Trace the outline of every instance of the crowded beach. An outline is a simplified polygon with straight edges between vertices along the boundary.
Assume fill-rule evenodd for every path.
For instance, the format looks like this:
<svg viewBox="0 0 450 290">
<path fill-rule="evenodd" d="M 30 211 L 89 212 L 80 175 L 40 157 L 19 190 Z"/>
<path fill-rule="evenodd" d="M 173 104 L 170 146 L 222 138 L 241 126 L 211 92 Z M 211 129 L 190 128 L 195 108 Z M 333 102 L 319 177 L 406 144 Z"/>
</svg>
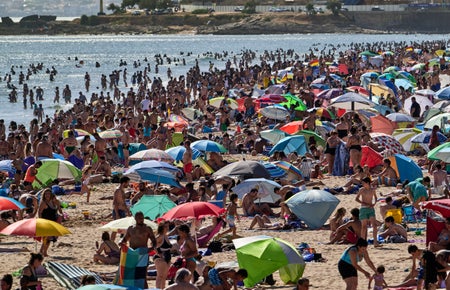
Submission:
<svg viewBox="0 0 450 290">
<path fill-rule="evenodd" d="M 248 50 L 229 58 L 224 67 L 211 66 L 204 72 L 196 64 L 180 77 L 167 70 L 167 82 L 152 76 L 150 62 L 157 68 L 163 60 L 160 55 L 151 60 L 131 60 L 127 69 L 104 72 L 100 80 L 92 80 L 88 71 L 81 77 L 85 91 L 77 93 L 71 91 L 71 83 L 46 93 L 41 87 L 28 88 L 27 81 L 36 74 L 47 74 L 49 83 L 59 76 L 57 63 L 16 64 L 4 75 L 2 84 L 8 88 L 10 102 L 17 103 L 17 110 L 33 108 L 35 117 L 28 125 L 18 119 L 7 124 L 0 119 L 0 229 L 1 289 L 367 289 L 450 289 L 450 248 L 449 141 L 450 83 L 446 41 L 415 43 L 352 43 L 341 51 L 339 46 L 314 47 L 306 55 L 290 50 L 255 52 Z M 41 102 L 44 98 L 69 105 L 71 109 L 44 110 Z M 122 59 L 117 67 L 127 66 Z"/>
</svg>

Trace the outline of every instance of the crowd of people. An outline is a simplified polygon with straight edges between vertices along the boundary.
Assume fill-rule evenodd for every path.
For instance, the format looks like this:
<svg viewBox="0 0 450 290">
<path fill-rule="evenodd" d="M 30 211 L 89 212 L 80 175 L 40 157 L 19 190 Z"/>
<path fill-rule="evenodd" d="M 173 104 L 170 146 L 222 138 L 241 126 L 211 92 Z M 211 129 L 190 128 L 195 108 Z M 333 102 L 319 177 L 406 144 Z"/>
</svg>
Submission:
<svg viewBox="0 0 450 290">
<path fill-rule="evenodd" d="M 449 197 L 448 181 L 443 162 L 427 162 L 424 166 L 432 176 L 400 183 L 398 174 L 387 157 L 378 167 L 361 166 L 362 146 L 368 146 L 379 153 L 390 154 L 381 145 L 373 141 L 369 133 L 371 125 L 362 113 L 354 111 L 339 112 L 332 107 L 326 109 L 337 117 L 318 115 L 319 109 L 330 102 L 325 98 L 317 98 L 317 89 L 324 88 L 344 90 L 352 86 L 364 86 L 364 74 L 375 70 L 380 72 L 389 67 L 410 67 L 416 63 L 424 63 L 423 67 L 409 71 L 416 81 L 416 90 L 429 88 L 436 91 L 441 87 L 439 76 L 448 73 L 445 52 L 435 64 L 432 60 L 436 51 L 446 47 L 446 42 L 394 43 L 351 44 L 348 50 L 340 51 L 338 47 L 310 51 L 302 56 L 291 50 L 266 51 L 258 55 L 252 51 L 243 51 L 240 60 L 235 56 L 220 69 L 211 65 L 209 71 L 201 71 L 198 63 L 187 71 L 186 75 L 175 77 L 169 74 L 167 85 L 161 78 L 151 77 L 147 66 L 133 78 L 132 86 L 128 86 L 126 73 L 113 72 L 108 92 L 106 77 L 101 79 L 101 92 L 91 92 L 92 81 L 87 71 L 84 78 L 87 97 L 81 92 L 67 111 L 60 110 L 51 115 L 46 115 L 41 105 L 35 105 L 45 95 L 41 88 L 36 89 L 36 101 L 33 91 L 26 86 L 26 79 L 36 71 L 46 69 L 43 64 L 29 66 L 27 76 L 21 72 L 16 81 L 14 68 L 4 77 L 11 90 L 10 99 L 16 99 L 21 85 L 25 109 L 28 101 L 35 109 L 36 118 L 27 125 L 12 121 L 8 128 L 0 119 L 0 159 L 12 161 L 13 171 L 2 176 L 2 191 L 25 205 L 24 211 L 3 213 L 0 228 L 6 227 L 10 220 L 38 217 L 62 223 L 63 213 L 57 194 L 85 194 L 87 204 L 92 200 L 91 184 L 114 181 L 118 183 L 112 198 L 111 218 L 116 219 L 131 216 L 130 204 L 136 204 L 143 195 L 165 194 L 178 204 L 194 201 L 218 200 L 225 209 L 225 220 L 229 228 L 218 236 L 231 235 L 238 238 L 239 205 L 244 215 L 254 218 L 249 229 L 285 229 L 297 220 L 297 226 L 304 226 L 284 202 L 308 186 L 321 186 L 335 171 L 335 160 L 342 150 L 348 155 L 343 161 L 350 177 L 341 188 L 325 188 L 332 193 L 356 193 L 355 201 L 362 206 L 351 210 L 351 219 L 344 217 L 348 209 L 340 208 L 330 220 L 330 243 L 350 243 L 355 244 L 344 252 L 339 262 L 339 271 L 349 289 L 357 289 L 357 271 L 362 272 L 379 290 L 387 285 L 383 278 L 384 266 L 377 267 L 371 262 L 367 249 L 368 227 L 372 227 L 374 247 L 380 246 L 380 240 L 396 243 L 407 242 L 407 230 L 386 213 L 409 203 L 418 211 L 422 202 L 433 198 Z M 157 274 L 156 287 L 163 289 L 197 289 L 193 282 L 198 280 L 197 265 L 198 249 L 188 224 L 159 223 L 156 236 L 144 223 L 145 215 L 140 211 L 134 215 L 137 224 L 129 228 L 116 245 L 116 234 L 104 233 L 93 258 L 96 263 L 115 264 L 119 263 L 121 246 L 127 244 L 132 248 L 149 248 L 149 240 L 156 253 L 153 258 Z M 280 198 L 276 204 L 258 203 L 259 190 L 256 186 L 240 199 L 232 188 L 239 182 L 230 178 L 214 179 L 208 170 L 217 171 L 229 163 L 231 154 L 247 154 L 256 159 L 291 162 L 301 173 L 301 178 L 280 177 L 276 180 L 281 186 L 274 191 Z M 182 169 L 177 177 L 184 185 L 183 189 L 139 183 L 130 196 L 130 179 L 112 171 L 130 166 L 130 156 L 134 149 L 133 144 L 144 144 L 146 148 L 166 149 L 178 145 L 184 146 Z M 303 157 L 294 152 L 289 154 L 280 151 L 266 157 L 271 142 L 261 136 L 263 130 L 279 128 L 293 120 L 303 120 L 301 128 L 320 133 L 326 144 L 322 147 L 313 136 L 307 140 L 307 152 Z M 421 267 L 426 275 L 410 276 L 417 286 L 427 289 L 438 282 L 438 270 L 431 268 L 437 260 L 447 270 L 447 259 L 438 251 L 449 248 L 449 231 L 444 230 L 436 243 L 429 244 L 429 250 L 412 249 L 411 253 L 420 251 L 413 260 L 422 259 Z M 39 172 L 44 160 L 53 157 L 56 152 L 82 171 L 79 187 L 71 188 L 75 181 L 40 180 Z M 395 94 L 379 95 L 378 103 L 388 108 L 388 112 L 405 112 L 420 122 L 429 111 L 422 111 L 413 97 L 411 108 L 404 108 L 404 101 L 414 93 L 410 88 L 399 87 L 391 90 Z M 268 104 L 256 99 L 270 94 L 295 95 L 301 100 L 282 105 L 289 114 L 282 120 L 275 120 L 257 111 Z M 219 269 L 211 268 L 205 276 L 213 289 L 229 289 L 247 277 L 246 270 Z M 29 265 L 23 269 L 21 289 L 37 289 L 40 284 L 34 271 L 48 254 L 49 245 L 57 237 L 44 237 L 40 253 L 32 255 Z M 200 139 L 216 141 L 225 147 L 228 153 L 207 152 L 206 165 L 195 165 L 191 142 Z M 185 267 L 177 271 L 173 284 L 165 287 L 172 255 L 176 251 L 184 259 Z M 382 197 L 381 223 L 376 219 L 375 205 L 381 202 L 376 192 L 379 186 L 392 187 L 392 193 Z M 429 144 L 430 150 L 440 144 L 435 135 L 441 130 L 438 126 L 433 129 Z M 72 94 L 68 83 L 61 93 L 65 102 L 72 104 Z M 363 55 L 363 51 L 374 51 L 383 56 L 379 62 Z M 304 278 L 298 281 L 297 289 L 308 289 L 309 281 Z M 169 239 L 169 230 L 178 235 L 176 250 Z M 364 258 L 374 274 L 357 265 Z M 112 138 L 98 133 L 113 129 L 118 134 Z M 329 124 L 330 130 L 322 132 L 317 121 Z M 54 102 L 59 102 L 59 88 L 55 88 Z M 209 103 L 215 97 L 223 97 L 217 104 Z M 1 284 L 11 285 L 9 278 L 5 276 Z M 308 109 L 296 110 L 302 103 Z M 373 76 L 368 83 L 379 82 Z M 120 76 L 126 88 L 121 89 Z M 58 73 L 52 68 L 53 78 Z M 323 79 L 317 87 L 319 77 Z"/>
</svg>

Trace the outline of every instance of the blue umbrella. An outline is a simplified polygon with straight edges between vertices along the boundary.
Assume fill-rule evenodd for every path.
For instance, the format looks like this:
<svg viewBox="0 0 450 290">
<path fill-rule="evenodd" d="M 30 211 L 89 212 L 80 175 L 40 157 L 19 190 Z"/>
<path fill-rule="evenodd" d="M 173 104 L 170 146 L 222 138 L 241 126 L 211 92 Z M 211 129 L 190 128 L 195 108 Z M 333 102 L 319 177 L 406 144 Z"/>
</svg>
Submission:
<svg viewBox="0 0 450 290">
<path fill-rule="evenodd" d="M 3 160 L 1 161 L 0 162 L 0 171 L 4 171 L 8 172 L 9 175 L 12 176 L 16 173 L 16 170 L 13 165 L 13 160 Z"/>
<path fill-rule="evenodd" d="M 260 108 L 260 113 L 264 116 L 270 119 L 279 120 L 284 120 L 290 115 L 289 111 L 285 108 L 281 106 L 277 105 L 272 105 L 274 106 L 268 106 L 261 109 Z"/>
<path fill-rule="evenodd" d="M 437 91 L 435 97 L 442 100 L 450 100 L 450 86 L 446 87 L 445 87 Z"/>
<path fill-rule="evenodd" d="M 271 162 L 259 161 L 262 163 L 269 173 L 272 179 L 279 178 L 286 176 L 287 174 L 284 170 L 274 164 L 270 163 Z"/>
<path fill-rule="evenodd" d="M 134 171 L 140 169 L 142 169 L 151 168 L 164 170 L 175 175 L 180 172 L 180 169 L 175 166 L 163 161 L 149 160 L 145 161 L 143 161 L 135 165 L 134 165 L 127 170 L 132 171 Z"/>
<path fill-rule="evenodd" d="M 411 138 L 411 142 L 414 143 L 419 143 L 428 144 L 430 141 L 431 133 L 433 132 L 429 131 L 425 131 Z M 447 139 L 447 137 L 443 134 L 441 132 L 437 132 L 439 142 L 442 143 L 444 143 Z"/>
<path fill-rule="evenodd" d="M 409 80 L 401 78 L 397 79 L 395 79 L 394 83 L 398 88 L 402 87 L 406 90 L 411 89 L 409 88 L 414 88 L 414 86 Z"/>
<path fill-rule="evenodd" d="M 313 189 L 299 192 L 287 200 L 286 203 L 290 210 L 299 218 L 306 223 L 310 229 L 317 229 L 323 226 L 340 202 L 338 198 L 326 191 Z"/>
<path fill-rule="evenodd" d="M 269 153 L 269 155 L 273 155 L 275 151 L 282 151 L 287 155 L 291 153 L 292 152 L 297 152 L 297 154 L 301 156 L 305 155 L 308 151 L 307 143 L 305 137 L 302 135 L 298 135 L 294 136 L 289 136 L 282 139 L 275 145 Z"/>
<path fill-rule="evenodd" d="M 182 160 L 182 157 L 186 149 L 184 146 L 175 146 L 164 151 L 167 153 L 176 161 L 178 161 Z M 194 148 L 192 148 L 192 155 L 193 153 L 192 159 L 194 160 L 203 155 L 201 152 Z"/>
<path fill-rule="evenodd" d="M 217 152 L 222 153 L 227 152 L 227 149 L 222 145 L 216 142 L 209 140 L 201 140 L 191 143 L 191 148 L 199 151 L 206 152 Z"/>
<path fill-rule="evenodd" d="M 126 171 L 124 175 L 129 177 L 133 181 L 137 182 L 146 181 L 165 184 L 170 185 L 176 187 L 182 188 L 181 184 L 175 179 L 174 175 L 164 170 L 152 168 L 142 168 L 131 170 L 130 169 Z"/>
</svg>

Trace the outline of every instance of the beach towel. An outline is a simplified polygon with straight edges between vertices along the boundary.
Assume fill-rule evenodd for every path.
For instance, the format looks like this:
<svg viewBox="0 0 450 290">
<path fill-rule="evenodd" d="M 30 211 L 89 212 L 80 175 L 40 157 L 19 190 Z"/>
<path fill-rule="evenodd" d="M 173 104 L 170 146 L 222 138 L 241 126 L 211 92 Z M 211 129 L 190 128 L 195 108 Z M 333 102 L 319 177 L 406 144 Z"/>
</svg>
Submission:
<svg viewBox="0 0 450 290">
<path fill-rule="evenodd" d="M 74 155 L 70 155 L 68 159 L 69 163 L 70 162 L 76 167 L 81 170 L 84 166 L 84 162 L 82 158 L 78 158 L 78 157 Z"/>
<path fill-rule="evenodd" d="M 52 261 L 44 263 L 44 266 L 47 270 L 50 275 L 54 277 L 57 282 L 66 289 L 73 290 L 81 287 L 81 280 L 83 276 L 88 275 L 94 276 L 97 285 L 103 283 L 103 282 L 99 275 L 91 271 L 72 265 L 55 262 Z"/>
<path fill-rule="evenodd" d="M 139 248 L 135 250 L 125 245 L 121 245 L 121 252 L 119 268 L 119 272 L 117 284 L 124 286 L 129 286 L 141 288 L 145 288 L 148 260 L 149 256 L 147 248 Z"/>
<path fill-rule="evenodd" d="M 347 174 L 348 170 L 349 158 L 349 154 L 344 142 L 342 142 L 337 145 L 335 158 L 332 175 L 337 176 L 343 176 Z"/>
</svg>

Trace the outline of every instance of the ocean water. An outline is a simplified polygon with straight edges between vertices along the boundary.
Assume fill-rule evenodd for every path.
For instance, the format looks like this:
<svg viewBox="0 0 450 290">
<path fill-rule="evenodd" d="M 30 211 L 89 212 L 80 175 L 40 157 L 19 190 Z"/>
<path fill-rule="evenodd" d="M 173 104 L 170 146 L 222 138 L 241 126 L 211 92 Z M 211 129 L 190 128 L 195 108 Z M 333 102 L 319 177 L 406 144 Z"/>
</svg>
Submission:
<svg viewBox="0 0 450 290">
<path fill-rule="evenodd" d="M 108 75 L 114 70 L 123 70 L 126 66 L 118 66 L 121 59 L 127 62 L 128 80 L 129 85 L 134 71 L 143 71 L 146 64 L 143 60 L 147 58 L 151 68 L 150 77 L 160 77 L 167 82 L 167 68 L 172 69 L 172 75 L 176 77 L 185 74 L 188 69 L 194 65 L 197 58 L 202 70 L 207 71 L 211 61 L 217 68 L 223 68 L 226 61 L 248 49 L 260 54 L 265 51 L 274 51 L 281 48 L 285 50 L 290 49 L 301 55 L 309 52 L 311 48 L 321 49 L 329 45 L 334 45 L 345 51 L 350 43 L 363 42 L 397 41 L 418 42 L 429 40 L 449 40 L 448 35 L 420 35 L 416 34 L 404 35 L 328 34 L 305 34 L 301 35 L 238 35 L 221 36 L 205 35 L 103 35 L 81 36 L 0 36 L 0 117 L 8 124 L 12 119 L 27 126 L 33 117 L 31 108 L 24 111 L 22 101 L 22 86 L 17 83 L 20 70 L 26 74 L 27 67 L 31 64 L 44 63 L 44 70 L 30 76 L 26 82 L 33 91 L 37 86 L 43 87 L 45 100 L 41 102 L 47 115 L 52 116 L 57 109 L 67 109 L 71 106 L 53 104 L 54 90 L 58 85 L 61 93 L 64 86 L 69 83 L 72 91 L 72 101 L 80 91 L 86 94 L 84 87 L 84 73 L 89 72 L 91 79 L 91 88 L 87 96 L 94 92 L 100 92 L 100 78 L 102 74 Z M 9 91 L 3 78 L 9 72 L 13 66 L 16 74 L 12 76 L 12 82 L 18 89 L 18 103 L 9 103 L 8 97 Z M 181 62 L 161 65 L 157 75 L 154 70 L 156 62 L 154 57 L 157 53 L 172 58 L 178 58 Z M 51 82 L 45 70 L 53 66 L 58 71 L 55 80 Z M 214 59 L 209 53 L 224 52 L 228 52 L 228 57 L 220 60 Z M 133 61 L 140 61 L 141 67 L 133 67 Z M 121 76 L 119 88 L 125 89 Z M 100 63 L 100 68 L 95 66 L 96 62 Z M 184 57 L 186 65 L 181 64 Z"/>
</svg>

